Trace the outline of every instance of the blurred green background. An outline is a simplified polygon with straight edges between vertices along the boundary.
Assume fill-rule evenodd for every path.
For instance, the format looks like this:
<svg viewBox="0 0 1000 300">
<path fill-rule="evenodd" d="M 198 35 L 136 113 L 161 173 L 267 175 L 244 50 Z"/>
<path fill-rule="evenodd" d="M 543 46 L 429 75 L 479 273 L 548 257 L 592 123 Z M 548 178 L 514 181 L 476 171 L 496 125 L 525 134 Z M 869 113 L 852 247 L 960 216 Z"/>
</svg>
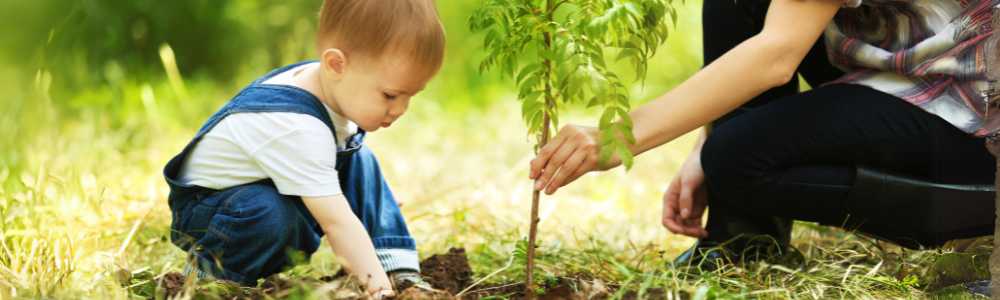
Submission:
<svg viewBox="0 0 1000 300">
<path fill-rule="evenodd" d="M 61 0 L 14 1 L 0 1 L 0 26 L 7 29 L 0 38 L 0 84 L 8 94 L 0 99 L 0 132 L 4 150 L 1 157 L 7 165 L 19 166 L 23 158 L 11 147 L 22 143 L 36 127 L 48 126 L 88 117 L 117 129 L 127 123 L 155 123 L 161 126 L 197 127 L 202 119 L 242 85 L 272 68 L 312 57 L 314 25 L 320 0 L 243 0 L 239 1 L 195 0 L 162 1 L 142 0 L 119 1 Z M 512 100 L 504 97 L 514 88 L 495 74 L 478 74 L 477 68 L 483 54 L 480 50 L 481 36 L 470 34 L 466 21 L 479 3 L 474 0 L 439 1 L 440 12 L 448 33 L 447 64 L 423 96 L 452 114 L 487 109 L 495 102 Z M 645 86 L 637 88 L 635 101 L 642 102 L 676 84 L 700 66 L 700 29 L 697 25 L 699 1 L 688 1 L 686 6 L 683 5 L 680 26 L 651 66 L 650 77 Z M 163 46 L 171 49 L 176 61 L 164 62 Z M 143 102 L 143 93 L 155 95 L 155 103 Z M 170 64 L 175 64 L 180 73 L 170 74 Z M 58 118 L 50 120 L 44 112 L 57 114 Z M 179 80 L 170 81 L 170 75 L 179 75 Z M 154 108 L 156 116 L 148 116 Z"/>
</svg>

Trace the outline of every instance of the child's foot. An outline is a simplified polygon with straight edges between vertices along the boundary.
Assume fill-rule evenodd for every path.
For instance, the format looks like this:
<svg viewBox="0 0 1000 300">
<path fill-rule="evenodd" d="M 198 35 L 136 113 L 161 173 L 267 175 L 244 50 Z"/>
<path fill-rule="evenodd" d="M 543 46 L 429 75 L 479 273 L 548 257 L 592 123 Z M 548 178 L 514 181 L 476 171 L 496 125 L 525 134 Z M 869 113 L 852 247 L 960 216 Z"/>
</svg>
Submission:
<svg viewBox="0 0 1000 300">
<path fill-rule="evenodd" d="M 210 274 L 197 268 L 192 262 L 187 262 L 184 267 L 182 273 L 186 277 L 195 276 L 199 280 L 215 280 L 216 278 Z"/>
<path fill-rule="evenodd" d="M 389 273 L 389 277 L 396 291 L 402 291 L 412 287 L 417 287 L 424 290 L 433 290 L 432 284 L 424 280 L 419 272 L 407 270 L 402 270 L 400 271 L 394 271 Z"/>
</svg>

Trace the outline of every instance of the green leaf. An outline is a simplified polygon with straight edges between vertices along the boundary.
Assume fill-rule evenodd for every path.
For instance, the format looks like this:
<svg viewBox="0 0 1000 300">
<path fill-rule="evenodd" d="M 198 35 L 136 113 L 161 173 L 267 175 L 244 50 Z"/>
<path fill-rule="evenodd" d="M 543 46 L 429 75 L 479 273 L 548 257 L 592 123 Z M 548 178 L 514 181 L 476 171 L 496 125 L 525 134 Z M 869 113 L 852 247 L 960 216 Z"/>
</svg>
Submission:
<svg viewBox="0 0 1000 300">
<path fill-rule="evenodd" d="M 538 76 L 538 71 L 542 70 L 542 65 L 539 63 L 532 63 L 522 68 L 518 74 L 516 79 L 516 83 L 520 85 L 528 75 L 533 75 Z"/>
<path fill-rule="evenodd" d="M 621 159 L 624 166 L 625 166 L 626 170 L 630 170 L 632 167 L 634 163 L 634 156 L 632 152 L 626 147 L 621 147 L 617 154 L 618 154 L 620 159 Z"/>
<path fill-rule="evenodd" d="M 601 104 L 600 101 L 599 97 L 595 96 L 594 96 L 590 98 L 590 99 L 587 103 L 587 107 L 590 108 L 597 106 Z"/>
<path fill-rule="evenodd" d="M 517 67 L 517 63 L 516 59 L 517 59 L 514 55 L 508 54 L 504 56 L 502 61 L 503 75 L 508 76 L 514 77 L 514 71 Z"/>
<path fill-rule="evenodd" d="M 541 111 L 542 105 L 539 101 L 527 99 L 522 99 L 522 118 L 526 120 L 530 119 L 531 116 L 540 111 Z M 540 95 L 542 93 L 538 92 L 536 93 Z"/>
<path fill-rule="evenodd" d="M 606 129 L 611 129 L 612 123 L 615 119 L 616 114 L 615 110 L 611 109 L 606 109 L 602 115 L 601 120 L 600 118 L 599 128 L 603 130 Z"/>
<path fill-rule="evenodd" d="M 542 84 L 542 79 L 538 73 L 534 73 L 524 80 L 521 84 L 521 94 L 527 94 L 526 90 L 533 89 L 538 86 Z"/>
<path fill-rule="evenodd" d="M 632 48 L 625 48 L 620 51 L 618 56 L 616 57 L 616 61 L 620 61 L 627 58 L 632 58 L 641 56 L 641 54 L 636 49 Z"/>
</svg>

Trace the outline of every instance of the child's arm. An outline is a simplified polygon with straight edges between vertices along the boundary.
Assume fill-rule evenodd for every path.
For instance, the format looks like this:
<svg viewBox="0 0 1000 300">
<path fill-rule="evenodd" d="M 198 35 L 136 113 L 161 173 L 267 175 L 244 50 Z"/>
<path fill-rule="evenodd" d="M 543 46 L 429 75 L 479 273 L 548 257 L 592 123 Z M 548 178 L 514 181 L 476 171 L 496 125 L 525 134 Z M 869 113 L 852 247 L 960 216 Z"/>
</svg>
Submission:
<svg viewBox="0 0 1000 300">
<path fill-rule="evenodd" d="M 345 268 L 367 285 L 369 294 L 377 295 L 381 291 L 392 291 L 391 283 L 377 257 L 369 235 L 358 218 L 354 215 L 346 198 L 342 195 L 325 197 L 301 197 L 307 208 L 325 232 L 327 239 L 335 253 L 346 260 Z"/>
</svg>

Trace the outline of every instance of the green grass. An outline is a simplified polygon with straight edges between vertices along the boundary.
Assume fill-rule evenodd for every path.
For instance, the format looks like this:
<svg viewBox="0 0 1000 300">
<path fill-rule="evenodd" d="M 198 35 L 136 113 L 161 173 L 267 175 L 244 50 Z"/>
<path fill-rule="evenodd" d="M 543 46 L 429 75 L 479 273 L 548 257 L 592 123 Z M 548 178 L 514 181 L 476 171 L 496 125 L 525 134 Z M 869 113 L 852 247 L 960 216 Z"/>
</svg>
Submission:
<svg viewBox="0 0 1000 300">
<path fill-rule="evenodd" d="M 17 159 L 0 167 L 0 298 L 82 298 L 127 299 L 149 294 L 148 289 L 123 287 L 117 278 L 121 269 L 136 273 L 135 286 L 144 287 L 142 280 L 182 268 L 184 254 L 168 243 L 169 217 L 160 167 L 188 141 L 194 127 L 166 114 L 183 115 L 168 82 L 151 85 L 126 83 L 112 91 L 81 92 L 79 98 L 118 93 L 139 95 L 133 110 L 118 117 L 85 110 L 73 116 L 47 105 L 44 95 L 33 91 L 17 113 L 4 114 L 0 120 L 21 124 L 16 144 L 5 146 L 3 157 Z M 660 195 L 690 147 L 691 137 L 686 137 L 640 157 L 634 169 L 587 176 L 542 203 L 540 277 L 544 279 L 583 275 L 626 290 L 662 288 L 670 292 L 708 298 L 926 298 L 933 263 L 950 250 L 908 251 L 816 225 L 798 224 L 794 241 L 807 260 L 804 267 L 792 269 L 778 265 L 756 264 L 702 274 L 666 267 L 666 262 L 691 244 L 693 240 L 669 234 L 659 225 Z M 530 186 L 526 171 L 531 152 L 513 100 L 505 99 L 482 109 L 451 113 L 427 97 L 417 100 L 399 125 L 371 136 L 369 143 L 379 157 L 397 196 L 405 202 L 403 210 L 425 256 L 457 246 L 468 248 L 475 273 L 480 277 L 499 271 L 487 283 L 515 282 L 522 279 L 523 269 L 520 258 L 504 269 L 526 231 Z M 317 277 L 338 271 L 333 254 L 324 246 L 308 265 L 291 270 L 291 277 Z M 204 101 L 227 94 L 224 87 L 194 83 L 187 87 Z M 206 115 L 214 104 L 188 106 L 193 115 Z M 583 121 L 587 114 L 577 113 L 574 120 Z"/>
</svg>

